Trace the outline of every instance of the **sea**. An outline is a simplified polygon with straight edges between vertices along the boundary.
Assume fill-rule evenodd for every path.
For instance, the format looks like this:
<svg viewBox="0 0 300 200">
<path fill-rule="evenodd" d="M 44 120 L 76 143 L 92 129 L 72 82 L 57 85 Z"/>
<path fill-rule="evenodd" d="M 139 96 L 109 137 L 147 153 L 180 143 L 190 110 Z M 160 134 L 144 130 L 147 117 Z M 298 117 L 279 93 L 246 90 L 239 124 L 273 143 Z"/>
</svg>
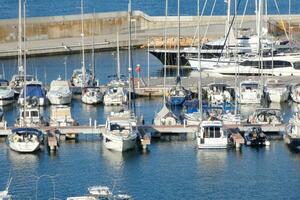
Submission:
<svg viewBox="0 0 300 200">
<path fill-rule="evenodd" d="M 15 200 L 30 200 L 65 199 L 70 196 L 78 196 L 87 194 L 87 188 L 94 185 L 107 185 L 116 193 L 128 193 L 136 200 L 164 200 L 257 199 L 267 200 L 280 199 L 299 199 L 300 175 L 300 154 L 289 149 L 282 140 L 273 140 L 268 148 L 255 148 L 243 147 L 239 150 L 232 149 L 224 150 L 197 150 L 196 140 L 183 137 L 168 137 L 162 140 L 152 140 L 148 150 L 144 151 L 137 149 L 123 153 L 109 151 L 103 146 L 101 138 L 95 135 L 87 136 L 81 135 L 77 141 L 62 141 L 57 153 L 51 153 L 44 147 L 37 154 L 20 154 L 10 150 L 5 139 L 0 140 L 0 190 L 4 189 L 11 176 L 12 180 L 9 190 Z M 81 66 L 81 54 L 76 54 L 39 57 L 32 57 L 27 59 L 27 69 L 29 74 L 33 74 L 46 84 L 59 77 L 63 79 L 70 79 L 73 70 Z M 80 0 L 52 0 L 48 1 L 36 0 L 27 0 L 29 17 L 77 14 L 80 12 Z M 116 111 L 121 108 L 107 107 L 102 105 L 92 106 L 82 104 L 77 96 L 72 101 L 71 107 L 73 117 L 81 124 L 88 124 L 90 118 L 100 124 L 105 123 L 106 115 L 112 111 Z M 96 52 L 96 75 L 102 85 L 110 80 L 109 76 L 116 73 L 116 53 L 111 51 Z M 137 113 L 144 116 L 145 124 L 151 124 L 155 115 L 162 107 L 162 98 L 137 98 L 136 103 Z M 113 0 L 108 1 L 98 0 L 85 0 L 85 12 L 100 12 L 123 11 L 127 10 L 127 1 Z M 164 0 L 132 0 L 133 10 L 141 10 L 150 15 L 164 15 Z M 0 19 L 16 18 L 18 4 L 17 0 L 0 0 Z M 0 64 L 0 75 L 9 80 L 17 71 L 17 59 L 1 59 Z M 286 124 L 295 112 L 300 111 L 300 106 L 290 101 L 282 104 L 271 104 L 266 107 L 281 109 Z M 141 64 L 141 76 L 146 78 L 148 74 L 147 51 L 142 49 L 133 51 L 133 65 Z M 8 121 L 8 125 L 13 125 L 18 115 L 18 108 L 15 104 L 4 108 L 4 118 Z M 196 15 L 196 0 L 181 0 L 182 4 L 181 11 L 182 15 Z M 150 54 L 150 76 L 162 76 L 162 63 Z M 277 2 L 281 13 L 288 13 L 288 0 L 269 1 L 270 13 L 277 13 L 273 2 Z M 121 64 L 122 74 L 127 75 L 128 58 L 127 51 L 121 51 Z M 216 0 L 215 15 L 223 15 L 226 11 L 224 0 Z M 241 111 L 243 115 L 251 114 L 259 105 L 254 106 L 242 106 Z M 170 15 L 176 15 L 176 1 L 169 1 Z M 299 13 L 300 2 L 293 0 L 292 13 Z M 49 120 L 50 105 L 41 109 L 44 117 Z M 249 15 L 254 12 L 253 1 L 249 1 Z M 86 54 L 87 67 L 91 65 L 91 54 Z M 171 71 L 167 73 L 171 76 L 175 73 Z M 188 75 L 187 71 L 182 75 Z M 246 3 L 242 0 L 241 5 Z"/>
</svg>

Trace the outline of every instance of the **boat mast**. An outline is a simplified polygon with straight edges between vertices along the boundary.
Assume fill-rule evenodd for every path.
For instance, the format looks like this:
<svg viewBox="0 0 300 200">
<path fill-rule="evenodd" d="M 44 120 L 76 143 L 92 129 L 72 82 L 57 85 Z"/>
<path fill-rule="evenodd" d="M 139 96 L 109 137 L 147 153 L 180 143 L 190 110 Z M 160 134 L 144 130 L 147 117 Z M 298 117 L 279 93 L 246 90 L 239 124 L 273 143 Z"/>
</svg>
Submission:
<svg viewBox="0 0 300 200">
<path fill-rule="evenodd" d="M 26 0 L 24 0 L 23 4 L 24 10 L 23 9 L 24 20 L 24 28 L 23 35 L 24 45 L 23 43 L 24 51 L 24 73 L 24 84 L 23 88 L 24 92 L 24 98 L 23 103 L 24 101 L 23 118 L 23 125 L 26 126 L 27 126 L 26 121 L 26 106 L 27 86 L 27 72 L 26 49 Z"/>
<path fill-rule="evenodd" d="M 121 78 L 121 76 L 120 73 L 121 75 L 120 68 L 120 56 L 119 41 L 119 33 L 117 30 L 117 78 L 120 82 Z"/>
<path fill-rule="evenodd" d="M 92 28 L 92 65 L 91 63 L 92 67 L 91 65 L 92 69 L 92 84 L 96 83 L 95 82 L 95 54 L 94 39 L 94 24 L 95 16 L 95 12 L 93 12 Z"/>
<path fill-rule="evenodd" d="M 166 105 L 166 73 L 167 57 L 167 29 L 166 24 L 167 24 L 168 8 L 168 0 L 166 0 L 165 3 L 165 15 L 164 32 L 164 51 L 165 49 L 164 56 L 164 76 L 163 83 L 164 87 L 163 100 L 163 104 Z"/>
<path fill-rule="evenodd" d="M 228 49 L 229 47 L 229 43 L 230 37 L 227 36 L 227 34 L 231 34 L 229 32 L 231 28 L 229 27 L 231 26 L 230 23 L 231 5 L 231 0 L 227 0 L 227 18 L 225 28 L 226 26 L 225 31 L 225 38 L 228 37 L 227 40 L 226 40 L 224 45 L 226 45 L 227 55 L 228 56 L 229 56 L 228 53 L 229 53 Z"/>
<path fill-rule="evenodd" d="M 83 9 L 84 3 L 83 5 L 83 0 L 81 0 L 81 37 L 82 53 L 82 79 L 83 83 L 82 86 L 83 88 L 86 84 L 86 76 L 85 61 L 85 56 L 84 41 L 84 28 L 83 13 Z"/>
<path fill-rule="evenodd" d="M 202 90 L 202 82 L 201 65 L 201 50 L 200 33 L 200 4 L 200 0 L 198 0 L 197 3 L 197 10 L 198 24 L 198 28 L 197 26 L 198 32 L 198 53 L 199 69 L 199 80 L 198 93 L 199 109 L 200 117 L 200 121 L 202 121 Z M 203 9 L 202 13 L 204 11 Z"/>
<path fill-rule="evenodd" d="M 24 70 L 22 62 L 22 0 L 19 0 L 19 13 L 18 30 L 18 73 L 19 75 L 23 75 L 24 74 Z"/>
<path fill-rule="evenodd" d="M 180 75 L 180 0 L 177 1 L 178 7 L 178 33 L 177 31 L 178 36 L 177 34 L 178 39 L 177 48 L 178 48 L 177 51 L 178 49 L 177 56 L 177 75 L 176 86 L 178 83 L 181 84 Z"/>
<path fill-rule="evenodd" d="M 128 51 L 128 63 L 129 83 L 129 109 L 132 109 L 133 106 L 133 112 L 135 114 L 136 114 L 135 107 L 135 101 L 132 101 L 131 93 L 132 94 L 134 94 L 134 76 L 132 68 L 132 62 L 131 45 L 131 17 L 132 13 L 131 6 L 131 0 L 128 0 L 128 22 L 129 34 Z M 133 105 L 132 104 L 133 102 Z"/>
</svg>

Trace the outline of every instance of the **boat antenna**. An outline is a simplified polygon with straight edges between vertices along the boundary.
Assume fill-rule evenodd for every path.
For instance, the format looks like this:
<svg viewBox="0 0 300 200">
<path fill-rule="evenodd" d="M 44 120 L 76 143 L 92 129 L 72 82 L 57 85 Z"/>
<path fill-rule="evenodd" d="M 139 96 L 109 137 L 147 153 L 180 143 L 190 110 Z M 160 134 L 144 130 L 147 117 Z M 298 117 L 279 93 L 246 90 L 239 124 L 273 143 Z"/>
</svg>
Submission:
<svg viewBox="0 0 300 200">
<path fill-rule="evenodd" d="M 129 34 L 128 51 L 129 57 L 128 61 L 129 67 L 128 65 L 129 79 L 129 109 L 132 109 L 133 106 L 133 113 L 136 114 L 135 105 L 135 101 L 133 100 L 132 102 L 132 100 L 131 94 L 134 94 L 135 90 L 134 83 L 134 74 L 132 68 L 132 61 L 131 44 L 131 17 L 132 13 L 131 6 L 131 0 L 128 0 L 128 16 Z"/>
<path fill-rule="evenodd" d="M 19 0 L 19 13 L 18 30 L 18 73 L 19 75 L 23 75 L 24 73 L 23 63 L 21 62 L 23 62 L 22 58 L 23 54 L 22 49 L 22 0 Z"/>
<path fill-rule="evenodd" d="M 167 49 L 167 28 L 166 23 L 167 25 L 168 8 L 168 0 L 166 0 L 165 3 L 165 15 L 164 32 L 164 50 L 165 48 L 164 57 L 164 76 L 163 83 L 164 87 L 163 98 L 163 102 L 165 106 L 166 104 L 166 73 L 167 57 L 167 51 L 166 53 Z"/>
<path fill-rule="evenodd" d="M 121 73 L 120 70 L 120 54 L 119 39 L 119 33 L 117 30 L 117 78 L 120 82 L 121 77 L 120 74 Z"/>
<path fill-rule="evenodd" d="M 178 29 L 177 36 L 178 38 L 177 49 L 178 47 L 177 52 L 178 50 L 177 55 L 177 72 L 176 85 L 179 84 L 181 85 L 180 70 L 180 0 L 177 1 L 178 7 Z"/>
<path fill-rule="evenodd" d="M 93 75 L 92 79 L 93 85 L 95 81 L 95 72 L 96 74 L 95 67 L 96 67 L 95 62 L 95 54 L 94 39 L 94 31 L 95 15 L 95 9 L 93 13 L 92 24 L 92 66 L 91 64 L 92 68 L 92 77 Z"/>
<path fill-rule="evenodd" d="M 82 76 L 83 86 L 82 84 L 83 88 L 86 84 L 86 76 L 85 61 L 85 56 L 84 41 L 84 27 L 83 12 L 83 7 L 84 5 L 83 0 L 81 0 L 81 37 L 82 53 Z"/>
</svg>

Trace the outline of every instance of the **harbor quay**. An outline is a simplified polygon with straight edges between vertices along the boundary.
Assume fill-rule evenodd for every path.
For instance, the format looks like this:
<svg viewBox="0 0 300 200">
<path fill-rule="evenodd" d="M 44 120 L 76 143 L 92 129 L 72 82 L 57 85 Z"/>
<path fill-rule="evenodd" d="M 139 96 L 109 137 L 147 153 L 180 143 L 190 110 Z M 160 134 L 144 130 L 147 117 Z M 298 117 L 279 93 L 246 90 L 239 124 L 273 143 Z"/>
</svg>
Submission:
<svg viewBox="0 0 300 200">
<path fill-rule="evenodd" d="M 26 18 L 26 34 L 25 38 L 26 44 L 26 55 L 31 56 L 79 53 L 81 49 L 81 20 L 80 15 L 69 15 L 65 16 L 39 17 Z M 93 47 L 96 51 L 115 49 L 117 44 L 117 33 L 119 33 L 119 42 L 121 48 L 127 48 L 129 35 L 128 24 L 128 12 L 110 12 L 106 13 L 84 14 L 84 36 L 85 50 L 90 51 Z M 163 16 L 150 16 L 140 11 L 133 11 L 131 19 L 131 29 L 132 39 L 131 44 L 136 48 L 145 48 L 149 45 L 152 48 L 163 48 L 163 40 L 164 30 L 166 27 L 168 42 L 167 47 L 174 48 L 177 44 L 176 32 L 178 24 L 176 16 L 170 16 L 166 18 Z M 17 56 L 18 38 L 18 19 L 2 19 L 0 22 L 0 58 L 14 57 Z M 268 24 L 269 32 L 281 38 L 284 34 L 284 30 L 292 30 L 296 40 L 298 33 L 298 23 L 300 19 L 300 15 L 268 15 Z M 204 42 L 223 37 L 225 33 L 225 25 L 226 16 L 201 16 L 200 33 Z M 196 34 L 198 19 L 196 16 L 181 16 L 181 46 L 195 46 L 197 41 Z M 254 15 L 248 15 L 244 16 L 236 16 L 236 23 L 243 21 L 243 28 L 250 29 L 254 34 L 255 30 L 255 21 L 256 19 Z M 287 20 L 291 21 L 291 28 L 287 28 Z M 203 36 L 206 30 L 207 28 L 207 35 Z"/>
</svg>

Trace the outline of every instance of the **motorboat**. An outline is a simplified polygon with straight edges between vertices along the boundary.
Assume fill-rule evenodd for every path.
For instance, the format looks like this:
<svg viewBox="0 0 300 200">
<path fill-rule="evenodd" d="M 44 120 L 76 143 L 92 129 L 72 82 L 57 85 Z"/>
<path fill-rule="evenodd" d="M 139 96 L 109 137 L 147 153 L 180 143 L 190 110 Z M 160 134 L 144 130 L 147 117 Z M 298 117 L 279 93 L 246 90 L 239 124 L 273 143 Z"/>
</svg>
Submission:
<svg viewBox="0 0 300 200">
<path fill-rule="evenodd" d="M 172 126 L 181 124 L 179 119 L 170 109 L 169 110 L 165 104 L 162 109 L 156 114 L 154 120 L 153 119 L 153 124 L 156 126 Z"/>
<path fill-rule="evenodd" d="M 100 200 L 96 197 L 92 196 L 80 196 L 76 197 L 67 197 L 67 200 Z"/>
<path fill-rule="evenodd" d="M 99 87 L 86 87 L 84 88 L 83 89 L 82 93 L 82 97 L 81 99 L 83 103 L 88 104 L 98 104 L 102 102 L 103 96 L 102 92 L 101 92 Z"/>
<path fill-rule="evenodd" d="M 91 70 L 87 69 L 86 68 L 84 74 L 82 69 L 75 69 L 72 74 L 71 81 L 71 85 L 73 86 L 82 88 L 88 86 L 94 86 L 95 84 L 93 80 L 93 74 Z"/>
<path fill-rule="evenodd" d="M 20 106 L 19 113 L 20 113 L 15 124 L 15 126 L 20 127 L 38 127 L 48 125 L 47 123 L 41 115 L 39 107 L 30 105 L 25 105 L 21 107 Z"/>
<path fill-rule="evenodd" d="M 261 101 L 262 95 L 262 91 L 261 91 L 259 82 L 252 80 L 245 80 L 247 81 L 243 81 L 240 83 L 239 94 L 239 100 L 241 104 L 259 104 Z"/>
<path fill-rule="evenodd" d="M 128 92 L 126 88 L 127 83 L 123 81 L 113 80 L 108 85 L 108 87 L 106 91 L 105 92 L 103 100 L 104 105 L 122 105 L 127 103 L 128 99 Z"/>
<path fill-rule="evenodd" d="M 1 79 L 0 82 L 0 106 L 3 106 L 8 105 L 13 103 L 15 99 L 15 94 L 14 90 L 10 88 L 8 81 L 6 80 Z"/>
<path fill-rule="evenodd" d="M 266 97 L 269 102 L 276 102 L 278 103 L 287 101 L 289 97 L 289 89 L 288 85 L 284 84 L 281 80 L 277 79 L 268 79 L 265 84 L 264 91 L 264 93 Z"/>
<path fill-rule="evenodd" d="M 300 103 L 300 83 L 294 85 L 292 85 L 291 90 L 291 91 L 290 95 L 293 101 L 297 103 Z"/>
<path fill-rule="evenodd" d="M 27 82 L 27 83 L 36 81 L 36 78 L 32 75 L 28 75 L 16 74 L 14 75 L 13 75 L 9 83 L 9 86 L 13 89 L 14 89 L 16 93 L 20 93 L 21 89 L 25 86 L 25 82 Z"/>
<path fill-rule="evenodd" d="M 20 95 L 18 99 L 18 103 L 20 104 L 24 104 L 24 98 L 32 100 L 36 102 L 38 106 L 42 106 L 46 105 L 47 101 L 47 98 L 45 93 L 45 89 L 43 88 L 41 83 L 36 81 L 37 82 L 33 82 L 25 84 L 24 88 L 21 90 Z"/>
<path fill-rule="evenodd" d="M 89 194 L 99 198 L 100 199 L 107 198 L 105 199 L 110 199 L 112 197 L 112 193 L 109 188 L 110 187 L 104 186 L 93 186 L 88 188 Z"/>
<path fill-rule="evenodd" d="M 197 144 L 199 149 L 226 149 L 228 146 L 228 139 L 224 132 L 222 122 L 218 120 L 213 120 L 211 121 L 202 121 L 200 125 L 200 128 L 197 134 Z"/>
<path fill-rule="evenodd" d="M 132 115 L 130 111 L 126 110 L 126 111 L 115 112 L 111 112 L 110 114 L 107 118 L 105 126 L 105 130 L 103 133 L 103 142 L 105 147 L 110 150 L 113 150 L 121 152 L 126 151 L 135 147 L 137 135 L 137 131 L 136 126 L 137 122 L 136 118 Z"/>
<path fill-rule="evenodd" d="M 0 191 L 0 200 L 12 200 L 12 195 L 9 194 L 9 188 L 12 178 L 10 178 L 10 179 L 5 189 L 6 190 Z"/>
<path fill-rule="evenodd" d="M 227 67 L 219 66 L 215 66 L 209 69 L 205 69 L 204 71 L 209 74 L 210 77 L 231 76 L 235 76 L 236 72 L 240 76 L 274 76 L 278 77 L 283 76 L 300 76 L 300 55 L 276 55 L 278 56 L 261 57 L 257 56 L 255 57 L 249 57 L 245 59 L 239 63 L 231 65 Z"/>
<path fill-rule="evenodd" d="M 50 88 L 47 94 L 47 96 L 51 104 L 57 105 L 64 104 L 70 104 L 72 99 L 72 93 L 70 89 L 70 85 L 69 81 L 65 80 L 61 80 L 59 77 L 57 80 L 53 80 L 50 85 Z"/>
<path fill-rule="evenodd" d="M 130 195 L 126 194 L 116 194 L 118 195 L 114 195 L 113 198 L 115 200 L 132 200 L 133 199 Z"/>
<path fill-rule="evenodd" d="M 167 94 L 167 101 L 170 106 L 181 106 L 185 101 L 186 100 L 190 98 L 191 94 L 191 93 L 182 86 L 179 84 L 177 84 L 177 85 L 169 90 Z"/>
<path fill-rule="evenodd" d="M 43 135 L 41 131 L 35 128 L 17 128 L 12 130 L 12 135 L 11 133 L 8 137 L 8 144 L 11 149 L 17 152 L 24 153 L 31 153 L 36 151 L 39 150 L 41 144 L 43 140 L 43 138 L 42 140 Z"/>
<path fill-rule="evenodd" d="M 256 124 L 259 125 L 271 125 L 276 126 L 274 125 L 279 125 L 283 124 L 282 114 L 281 113 L 280 109 L 266 108 L 258 108 L 254 113 L 249 116 L 247 122 L 254 125 Z"/>
<path fill-rule="evenodd" d="M 270 142 L 267 137 L 263 132 L 261 128 L 259 127 L 250 127 L 244 134 L 245 144 L 248 146 L 269 146 L 270 144 Z"/>
<path fill-rule="evenodd" d="M 284 140 L 287 145 L 291 148 L 295 150 L 300 151 L 300 113 L 298 112 L 297 111 L 291 119 L 290 119 L 287 127 L 287 131 L 285 135 L 284 136 Z"/>
<path fill-rule="evenodd" d="M 232 101 L 232 97 L 230 93 L 229 86 L 229 85 L 222 83 L 212 83 L 208 85 L 207 94 L 208 100 L 211 104 L 215 105 L 219 105 L 225 103 L 229 103 Z"/>
<path fill-rule="evenodd" d="M 71 107 L 66 105 L 53 105 L 55 106 L 51 106 L 50 113 L 50 120 L 49 125 L 53 127 L 63 127 L 78 126 L 78 122 L 75 120 L 73 118 L 71 114 Z M 76 139 L 76 134 L 72 132 L 66 132 L 65 135 L 66 135 L 66 139 Z"/>
</svg>

